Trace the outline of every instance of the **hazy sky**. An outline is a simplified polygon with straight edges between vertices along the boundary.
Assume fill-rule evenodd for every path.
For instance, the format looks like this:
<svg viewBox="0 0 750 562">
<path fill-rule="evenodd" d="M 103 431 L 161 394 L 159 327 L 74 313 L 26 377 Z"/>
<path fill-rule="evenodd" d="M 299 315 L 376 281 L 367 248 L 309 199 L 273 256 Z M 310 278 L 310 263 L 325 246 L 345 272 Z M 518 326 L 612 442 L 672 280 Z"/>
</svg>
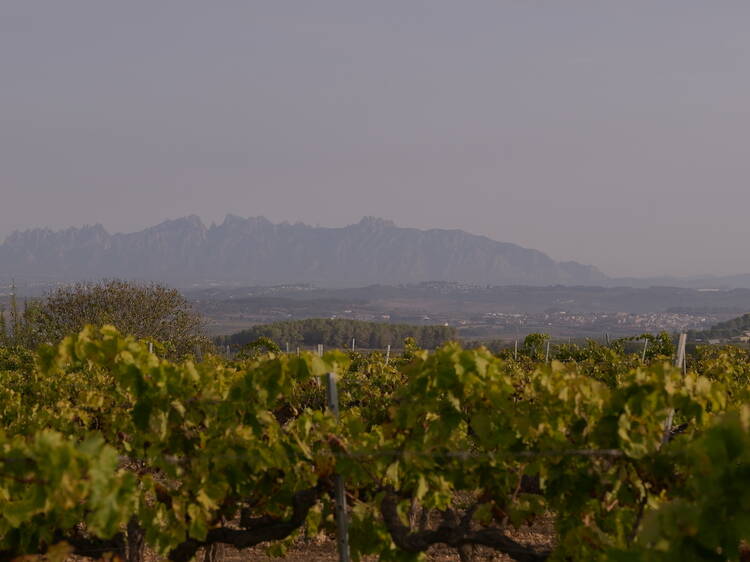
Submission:
<svg viewBox="0 0 750 562">
<path fill-rule="evenodd" d="M 195 212 L 208 222 L 222 220 L 226 213 L 335 226 L 356 222 L 364 215 L 382 216 L 404 226 L 458 228 L 545 251 L 554 258 L 592 263 L 613 276 L 750 272 L 750 1 L 599 1 L 313 0 L 157 1 L 3 0 L 0 4 L 0 239 L 14 230 L 37 226 L 65 227 L 100 222 L 111 231 L 129 231 Z"/>
</svg>

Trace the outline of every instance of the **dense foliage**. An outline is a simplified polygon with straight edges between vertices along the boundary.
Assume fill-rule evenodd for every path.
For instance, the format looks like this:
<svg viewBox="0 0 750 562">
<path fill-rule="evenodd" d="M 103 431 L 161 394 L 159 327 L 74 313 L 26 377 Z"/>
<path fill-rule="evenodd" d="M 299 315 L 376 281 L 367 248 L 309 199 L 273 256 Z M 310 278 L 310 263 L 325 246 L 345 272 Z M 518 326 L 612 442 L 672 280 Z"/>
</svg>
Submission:
<svg viewBox="0 0 750 562">
<path fill-rule="evenodd" d="M 0 363 L 0 558 L 39 553 L 100 557 L 107 551 L 128 560 L 143 560 L 145 546 L 175 561 L 188 560 L 218 542 L 245 548 L 268 541 L 277 555 L 297 536 L 333 531 L 333 474 L 344 477 L 349 495 L 352 555 L 376 554 L 383 559 L 417 559 L 434 544 L 447 544 L 468 560 L 475 545 L 494 548 L 517 560 L 738 560 L 749 537 L 750 415 L 746 382 L 746 358 L 729 349 L 702 352 L 685 374 L 658 354 L 650 358 L 596 345 L 554 350 L 562 361 L 538 359 L 540 340 L 532 338 L 515 359 L 449 344 L 429 353 L 411 346 L 386 364 L 381 354 L 330 352 L 322 356 L 260 352 L 233 362 L 209 356 L 202 361 L 170 362 L 150 353 L 147 343 L 120 335 L 113 327 L 87 328 L 54 347 L 43 347 L 33 357 L 23 350 L 3 349 Z M 508 530 L 552 516 L 558 538 L 552 550 L 517 542 Z M 324 374 L 338 373 L 341 410 L 339 422 L 325 408 Z"/>
<path fill-rule="evenodd" d="M 346 319 L 304 319 L 259 325 L 226 337 L 219 338 L 216 342 L 222 345 L 243 346 L 260 338 L 268 338 L 283 348 L 287 344 L 294 346 L 313 346 L 321 344 L 327 347 L 336 347 L 349 348 L 354 338 L 357 347 L 368 349 L 383 349 L 388 345 L 399 345 L 407 338 L 413 338 L 420 347 L 432 349 L 449 341 L 457 339 L 457 333 L 454 327 L 435 325 L 412 325 L 368 322 Z"/>
<path fill-rule="evenodd" d="M 706 341 L 710 339 L 729 340 L 738 337 L 746 336 L 750 331 L 750 314 L 746 314 L 739 317 L 718 323 L 707 330 L 701 331 L 694 331 L 689 334 L 692 340 Z"/>
<path fill-rule="evenodd" d="M 0 309 L 0 345 L 14 345 L 32 348 L 41 343 L 57 343 L 69 334 L 78 332 L 88 325 L 113 325 L 123 332 L 144 339 L 149 339 L 173 359 L 196 353 L 196 349 L 206 349 L 209 343 L 202 335 L 202 319 L 189 302 L 178 290 L 154 283 L 145 284 L 120 280 L 109 280 L 97 283 L 80 283 L 59 287 L 48 294 L 42 299 L 19 306 L 14 295 L 10 296 L 9 322 Z"/>
</svg>

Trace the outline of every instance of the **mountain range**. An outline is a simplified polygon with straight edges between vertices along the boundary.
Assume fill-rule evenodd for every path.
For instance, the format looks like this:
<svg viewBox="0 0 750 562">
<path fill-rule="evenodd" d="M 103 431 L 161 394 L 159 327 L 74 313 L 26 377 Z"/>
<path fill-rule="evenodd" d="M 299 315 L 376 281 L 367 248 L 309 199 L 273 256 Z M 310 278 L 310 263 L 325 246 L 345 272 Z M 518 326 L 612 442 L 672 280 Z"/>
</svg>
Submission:
<svg viewBox="0 0 750 562">
<path fill-rule="evenodd" d="M 662 286 L 702 289 L 750 288 L 750 275 L 682 277 L 610 278 L 593 266 L 570 261 L 558 262 L 541 252 L 458 230 L 402 228 L 384 219 L 366 217 L 356 224 L 338 228 L 315 227 L 299 223 L 273 223 L 263 217 L 243 218 L 229 214 L 221 224 L 207 226 L 195 215 L 164 222 L 138 232 L 111 234 L 100 224 L 56 231 L 40 228 L 13 232 L 0 246 L 0 283 L 9 282 L 48 284 L 106 278 L 120 278 L 165 282 L 181 288 L 212 285 L 264 285 L 307 284 L 333 288 L 385 285 L 401 285 L 434 281 L 486 285 L 647 287 Z"/>
<path fill-rule="evenodd" d="M 315 227 L 303 224 L 273 223 L 263 217 L 245 218 L 230 215 L 220 224 L 207 227 L 196 215 L 168 221 L 138 232 L 111 234 L 101 225 L 55 231 L 43 228 L 14 232 L 0 246 L 0 280 L 49 283 L 99 279 L 104 277 L 160 281 L 180 287 L 212 284 L 259 285 L 307 283 L 325 287 L 350 287 L 377 284 L 404 284 L 431 281 L 448 281 L 482 285 L 596 285 L 608 282 L 608 277 L 594 267 L 573 262 L 558 262 L 539 251 L 456 230 L 402 228 L 389 221 L 368 217 L 355 224 L 340 228 Z"/>
</svg>

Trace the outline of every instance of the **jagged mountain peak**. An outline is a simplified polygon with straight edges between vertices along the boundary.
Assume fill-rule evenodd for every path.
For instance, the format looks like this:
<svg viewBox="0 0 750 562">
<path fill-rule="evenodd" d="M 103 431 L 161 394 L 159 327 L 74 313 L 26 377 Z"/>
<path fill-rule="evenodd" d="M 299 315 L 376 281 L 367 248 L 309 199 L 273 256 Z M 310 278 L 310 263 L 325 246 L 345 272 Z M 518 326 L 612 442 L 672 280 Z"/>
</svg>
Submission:
<svg viewBox="0 0 750 562">
<path fill-rule="evenodd" d="M 245 218 L 232 214 L 227 214 L 223 222 L 217 227 L 230 228 L 238 228 L 242 229 L 274 226 L 273 223 L 263 216 L 249 217 Z"/>
<path fill-rule="evenodd" d="M 364 216 L 357 224 L 352 226 L 357 226 L 369 228 L 397 228 L 396 224 L 393 221 L 376 217 L 370 216 Z"/>
<path fill-rule="evenodd" d="M 12 246 L 33 243 L 42 243 L 50 241 L 70 240 L 88 240 L 98 238 L 105 238 L 111 236 L 101 224 L 98 223 L 93 225 L 85 225 L 82 227 L 70 227 L 56 231 L 47 227 L 43 227 L 24 230 L 17 230 L 13 232 L 5 239 L 4 244 Z"/>
<path fill-rule="evenodd" d="M 207 230 L 201 219 L 196 215 L 190 215 L 188 216 L 175 219 L 166 220 L 152 227 L 148 228 L 141 232 L 149 231 L 153 232 L 174 230 L 179 229 L 184 229 Z"/>
</svg>

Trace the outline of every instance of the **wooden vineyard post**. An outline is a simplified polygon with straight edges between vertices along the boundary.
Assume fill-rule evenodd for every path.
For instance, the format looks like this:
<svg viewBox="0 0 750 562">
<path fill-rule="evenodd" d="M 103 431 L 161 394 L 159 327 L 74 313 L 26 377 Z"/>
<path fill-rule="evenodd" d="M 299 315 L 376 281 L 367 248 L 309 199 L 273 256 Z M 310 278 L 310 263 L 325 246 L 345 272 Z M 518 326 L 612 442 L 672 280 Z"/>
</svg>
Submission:
<svg viewBox="0 0 750 562">
<path fill-rule="evenodd" d="M 679 338 L 678 345 L 677 356 L 675 361 L 675 365 L 681 369 L 684 374 L 686 370 L 686 351 L 687 333 L 681 333 Z"/>
<path fill-rule="evenodd" d="M 516 339 L 514 345 L 514 360 L 517 360 L 518 358 L 518 339 Z"/>
<path fill-rule="evenodd" d="M 389 343 L 387 346 L 385 361 L 385 362 L 386 367 L 389 363 L 390 356 L 391 346 Z"/>
<path fill-rule="evenodd" d="M 548 340 L 546 344 L 545 363 L 549 363 L 550 355 L 550 341 Z"/>
<path fill-rule="evenodd" d="M 644 345 L 642 353 L 641 362 L 644 363 L 645 363 L 647 349 L 648 347 L 648 339 L 647 339 L 644 341 Z"/>
<path fill-rule="evenodd" d="M 686 363 L 685 359 L 687 335 L 686 333 L 681 333 L 679 337 L 677 353 L 675 359 L 675 366 L 682 369 L 683 374 L 685 371 Z M 674 409 L 671 409 L 665 422 L 662 444 L 668 443 L 670 437 L 674 415 Z"/>
<path fill-rule="evenodd" d="M 337 544 L 340 562 L 349 562 L 350 558 L 348 529 L 348 520 L 347 507 L 344 478 L 340 475 L 335 473 L 334 477 L 335 497 L 335 511 L 337 527 Z M 339 418 L 339 405 L 336 376 L 335 373 L 328 372 L 327 377 L 327 402 L 329 410 L 333 413 L 337 423 Z"/>
<path fill-rule="evenodd" d="M 322 357 L 323 355 L 323 344 L 318 344 L 317 346 L 317 350 L 318 356 Z"/>
</svg>

